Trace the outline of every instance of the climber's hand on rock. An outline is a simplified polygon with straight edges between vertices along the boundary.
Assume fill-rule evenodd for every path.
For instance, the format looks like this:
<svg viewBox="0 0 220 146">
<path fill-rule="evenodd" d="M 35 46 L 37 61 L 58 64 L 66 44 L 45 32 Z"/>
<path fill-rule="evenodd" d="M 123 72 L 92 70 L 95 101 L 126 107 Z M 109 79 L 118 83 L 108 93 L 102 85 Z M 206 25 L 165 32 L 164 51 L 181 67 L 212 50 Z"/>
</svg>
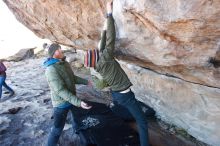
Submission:
<svg viewBox="0 0 220 146">
<path fill-rule="evenodd" d="M 107 2 L 106 9 L 107 7 L 107 12 L 108 14 L 112 13 L 112 8 L 113 2 L 114 1 L 110 0 Z"/>
</svg>

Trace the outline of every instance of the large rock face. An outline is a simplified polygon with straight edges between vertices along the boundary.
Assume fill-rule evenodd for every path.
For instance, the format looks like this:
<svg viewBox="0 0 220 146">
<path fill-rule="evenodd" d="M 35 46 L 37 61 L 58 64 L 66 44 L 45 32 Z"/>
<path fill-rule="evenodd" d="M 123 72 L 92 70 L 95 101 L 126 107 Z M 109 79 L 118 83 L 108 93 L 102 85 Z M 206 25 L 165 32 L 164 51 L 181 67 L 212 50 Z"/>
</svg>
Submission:
<svg viewBox="0 0 220 146">
<path fill-rule="evenodd" d="M 169 123 L 173 123 L 175 125 L 184 129 L 189 133 L 198 139 L 202 141 L 210 144 L 216 146 L 220 146 L 220 129 L 219 125 L 220 121 L 220 89 L 205 86 L 192 83 L 175 78 L 164 75 L 159 74 L 156 72 L 148 70 L 129 64 L 122 62 L 122 66 L 127 73 L 133 84 L 134 84 L 133 89 L 135 92 L 137 98 L 143 102 L 151 106 L 156 110 L 159 117 Z"/>
<path fill-rule="evenodd" d="M 196 0 L 192 2 L 181 0 L 164 0 L 160 1 L 140 0 L 138 2 L 130 0 L 124 1 L 117 0 L 115 4 L 116 7 L 115 12 L 115 16 L 119 34 L 120 41 L 119 52 L 125 54 L 125 58 L 134 62 L 144 67 L 149 67 L 162 73 L 167 73 L 192 82 L 209 85 L 209 86 L 220 87 L 220 72 L 219 68 L 220 58 L 220 18 L 220 1 L 218 0 L 211 1 L 203 0 Z"/>
<path fill-rule="evenodd" d="M 118 33 L 118 53 L 123 59 L 127 59 L 143 67 L 149 67 L 160 72 L 170 74 L 189 81 L 216 87 L 220 87 L 220 75 L 219 71 L 220 53 L 219 41 L 220 31 L 220 0 L 195 0 L 192 2 L 181 0 L 158 0 L 154 1 L 148 0 L 141 0 L 137 1 L 131 0 L 114 0 L 114 12 Z M 22 0 L 18 1 L 10 0 L 3 0 L 14 13 L 19 21 L 20 21 L 34 32 L 40 37 L 56 41 L 63 44 L 83 49 L 92 48 L 96 47 L 97 41 L 99 39 L 105 12 L 105 1 L 95 0 L 70 0 L 66 1 L 56 0 Z"/>
<path fill-rule="evenodd" d="M 137 65 L 147 70 L 150 69 L 158 73 L 153 76 L 146 71 L 144 74 L 150 77 L 145 82 L 146 85 L 151 78 L 151 82 L 158 82 L 150 92 L 147 92 L 150 87 L 141 88 L 145 96 L 141 99 L 147 103 L 152 103 L 152 105 L 164 119 L 169 119 L 170 122 L 188 129 L 191 134 L 201 140 L 214 145 L 220 145 L 220 141 L 215 136 L 220 137 L 218 126 L 220 109 L 219 101 L 220 97 L 220 4 L 220 0 L 196 0 L 192 1 L 178 0 L 114 0 L 114 17 L 116 21 L 117 32 L 116 54 L 118 58 Z M 100 33 L 105 13 L 105 5 L 106 1 L 96 0 L 22 0 L 18 1 L 12 0 L 3 0 L 15 15 L 17 19 L 25 25 L 41 38 L 46 38 L 79 49 L 95 48 L 100 37 Z M 161 104 L 153 104 L 154 98 L 147 98 L 151 92 Z M 159 79 L 163 75 L 169 76 L 173 81 Z M 142 81 L 140 74 L 136 73 L 137 81 Z M 176 111 L 180 112 L 184 114 L 171 114 Z M 184 82 L 184 89 L 181 85 L 179 81 Z M 161 89 L 161 91 L 167 91 L 158 93 L 157 89 Z M 177 107 L 172 108 L 173 104 Z M 197 112 L 197 116 L 193 115 Z"/>
</svg>

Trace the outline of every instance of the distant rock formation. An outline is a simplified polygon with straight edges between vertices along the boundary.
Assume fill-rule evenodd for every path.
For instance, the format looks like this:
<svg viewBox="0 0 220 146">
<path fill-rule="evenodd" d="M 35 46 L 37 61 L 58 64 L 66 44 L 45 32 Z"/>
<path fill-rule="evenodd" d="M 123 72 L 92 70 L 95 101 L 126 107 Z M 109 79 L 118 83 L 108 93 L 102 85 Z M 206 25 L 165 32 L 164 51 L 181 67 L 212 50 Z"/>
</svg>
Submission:
<svg viewBox="0 0 220 146">
<path fill-rule="evenodd" d="M 15 55 L 11 56 L 6 60 L 10 61 L 14 61 L 16 62 L 26 59 L 28 59 L 34 56 L 34 49 L 36 48 L 31 48 L 27 49 L 22 49 L 17 53 Z"/>
</svg>

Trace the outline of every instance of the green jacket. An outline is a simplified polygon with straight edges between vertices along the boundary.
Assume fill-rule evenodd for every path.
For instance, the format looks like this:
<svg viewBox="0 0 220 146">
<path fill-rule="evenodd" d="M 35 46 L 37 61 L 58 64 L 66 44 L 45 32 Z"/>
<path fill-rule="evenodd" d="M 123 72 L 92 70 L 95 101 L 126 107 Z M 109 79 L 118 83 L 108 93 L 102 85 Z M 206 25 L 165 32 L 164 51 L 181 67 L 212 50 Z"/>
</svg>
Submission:
<svg viewBox="0 0 220 146">
<path fill-rule="evenodd" d="M 51 90 L 51 98 L 53 106 L 54 107 L 58 107 L 62 105 L 70 103 L 76 106 L 80 107 L 81 100 L 76 97 L 76 89 L 75 84 L 83 84 L 87 85 L 88 83 L 88 81 L 77 76 L 75 76 L 73 72 L 69 63 L 65 61 L 61 61 L 47 67 L 46 70 L 45 74 L 50 88 Z"/>
<path fill-rule="evenodd" d="M 115 44 L 115 40 L 116 36 L 115 29 L 114 20 L 112 16 L 109 16 L 107 19 L 107 31 L 103 31 L 102 34 L 101 38 L 100 51 L 101 53 L 100 58 L 95 67 L 96 71 L 100 73 L 105 81 L 110 85 L 112 91 L 121 91 L 125 90 L 131 86 L 132 84 L 128 78 L 128 77 L 124 71 L 121 67 L 119 63 L 115 60 L 113 52 L 114 52 Z"/>
</svg>

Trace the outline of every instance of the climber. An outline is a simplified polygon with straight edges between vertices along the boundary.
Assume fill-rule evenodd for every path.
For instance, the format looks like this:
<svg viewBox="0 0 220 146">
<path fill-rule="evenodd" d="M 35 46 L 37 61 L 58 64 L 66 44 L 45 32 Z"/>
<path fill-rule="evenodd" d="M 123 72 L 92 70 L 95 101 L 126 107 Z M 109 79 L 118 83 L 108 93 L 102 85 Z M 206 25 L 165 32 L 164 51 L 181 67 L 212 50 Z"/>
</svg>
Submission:
<svg viewBox="0 0 220 146">
<path fill-rule="evenodd" d="M 116 35 L 113 16 L 112 15 L 112 6 L 113 2 L 112 1 L 107 3 L 107 19 L 105 22 L 103 31 L 101 35 L 101 40 L 98 46 L 99 50 L 88 50 L 85 55 L 85 66 L 88 67 L 94 68 L 103 78 L 108 84 L 111 88 L 112 97 L 114 102 L 121 105 L 127 109 L 129 111 L 136 121 L 138 129 L 141 146 L 149 146 L 148 133 L 148 127 L 146 118 L 139 104 L 130 88 L 132 85 L 128 77 L 117 61 L 115 60 L 113 52 L 114 52 L 115 44 L 115 39 Z"/>
<path fill-rule="evenodd" d="M 92 85 L 90 81 L 86 80 L 74 75 L 70 65 L 66 60 L 65 62 L 65 57 L 62 52 L 61 47 L 59 44 L 54 43 L 50 45 L 49 46 L 45 44 L 44 43 L 43 47 L 48 49 L 48 53 L 49 57 L 44 63 L 46 70 L 45 74 L 51 91 L 51 97 L 53 108 L 53 114 L 54 124 L 51 131 L 47 142 L 47 146 L 56 146 L 58 142 L 60 136 L 63 130 L 67 116 L 67 114 L 70 110 L 72 113 L 72 117 L 74 121 L 74 116 L 80 109 L 80 107 L 84 109 L 90 109 L 91 107 L 85 102 L 76 97 L 76 89 L 75 84 L 77 84 Z M 75 120 L 73 123 L 73 129 L 75 133 L 78 127 L 79 128 Z"/>
</svg>

